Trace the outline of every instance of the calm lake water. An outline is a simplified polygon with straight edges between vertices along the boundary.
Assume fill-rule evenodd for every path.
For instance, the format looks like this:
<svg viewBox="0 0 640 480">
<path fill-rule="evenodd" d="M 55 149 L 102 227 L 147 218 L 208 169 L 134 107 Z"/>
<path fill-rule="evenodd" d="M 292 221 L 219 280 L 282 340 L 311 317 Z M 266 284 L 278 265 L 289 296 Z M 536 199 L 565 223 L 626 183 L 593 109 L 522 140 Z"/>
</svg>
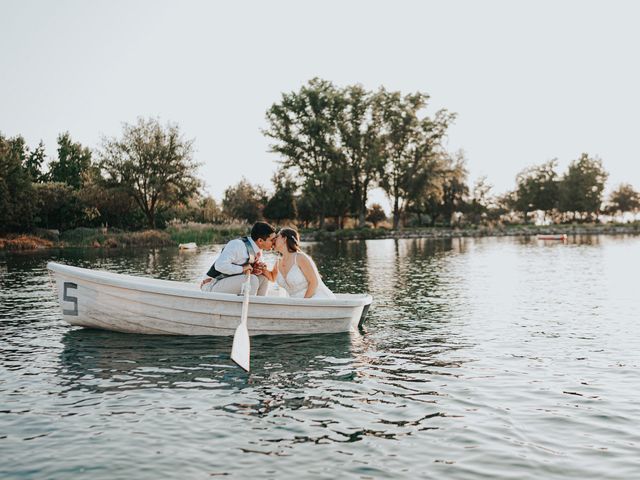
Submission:
<svg viewBox="0 0 640 480">
<path fill-rule="evenodd" d="M 70 250 L 0 256 L 0 478 L 95 479 L 209 478 L 219 475 L 241 478 L 448 478 L 459 479 L 640 478 L 640 287 L 640 237 L 591 236 L 571 239 L 565 244 L 526 239 L 384 240 L 304 245 L 316 260 L 328 286 L 338 292 L 370 292 L 375 298 L 363 333 L 309 336 L 257 337 L 252 338 L 252 371 L 248 376 L 230 362 L 231 338 L 141 336 L 80 329 L 64 324 L 45 269 L 47 260 L 160 278 L 197 281 L 221 247 L 211 246 L 194 253 L 180 253 L 172 249 L 122 251 Z"/>
</svg>

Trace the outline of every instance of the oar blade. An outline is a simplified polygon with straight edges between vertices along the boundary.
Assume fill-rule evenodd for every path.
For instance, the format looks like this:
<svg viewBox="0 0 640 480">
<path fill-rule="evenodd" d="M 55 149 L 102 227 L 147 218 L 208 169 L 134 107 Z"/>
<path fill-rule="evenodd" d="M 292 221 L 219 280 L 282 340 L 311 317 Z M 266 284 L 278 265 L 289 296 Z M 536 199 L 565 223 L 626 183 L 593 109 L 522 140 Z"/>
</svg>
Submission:
<svg viewBox="0 0 640 480">
<path fill-rule="evenodd" d="M 250 365 L 250 348 L 249 333 L 245 322 L 241 322 L 235 331 L 232 348 L 231 358 L 235 363 L 249 373 Z"/>
<path fill-rule="evenodd" d="M 240 320 L 240 323 L 235 332 L 232 347 L 231 358 L 235 363 L 249 373 L 250 363 L 250 349 L 249 334 L 247 325 L 250 290 L 251 286 L 250 281 L 250 273 L 247 273 L 246 280 L 243 286 L 243 295 L 244 295 Z"/>
</svg>

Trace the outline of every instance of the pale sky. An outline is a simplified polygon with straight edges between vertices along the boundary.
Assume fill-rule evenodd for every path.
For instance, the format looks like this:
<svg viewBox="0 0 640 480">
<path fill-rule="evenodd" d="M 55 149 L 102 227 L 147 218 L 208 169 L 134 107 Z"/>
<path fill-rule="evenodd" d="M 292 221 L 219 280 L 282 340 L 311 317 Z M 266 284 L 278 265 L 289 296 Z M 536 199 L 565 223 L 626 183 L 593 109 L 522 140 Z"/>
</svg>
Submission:
<svg viewBox="0 0 640 480">
<path fill-rule="evenodd" d="M 268 187 L 278 156 L 268 153 L 269 141 L 262 135 L 267 107 L 280 99 L 281 92 L 295 90 L 316 75 L 342 86 L 359 82 L 371 90 L 380 86 L 404 92 L 422 91 L 431 95 L 430 113 L 443 106 L 459 115 L 449 132 L 448 148 L 466 150 L 471 181 L 485 174 L 497 194 L 513 188 L 516 174 L 523 168 L 558 157 L 561 171 L 583 151 L 601 157 L 610 175 L 608 190 L 624 181 L 640 188 L 640 148 L 638 144 L 640 101 L 640 4 L 632 1 L 335 1 L 59 1 L 0 0 L 0 132 L 9 136 L 22 134 L 32 147 L 43 139 L 49 155 L 54 155 L 58 133 L 69 130 L 73 139 L 95 149 L 103 136 L 119 135 L 123 122 L 133 123 L 139 115 L 178 123 L 186 137 L 195 138 L 196 159 L 204 164 L 200 171 L 208 192 L 220 200 L 224 189 L 244 177 Z M 377 192 L 372 200 L 384 198 Z"/>
</svg>

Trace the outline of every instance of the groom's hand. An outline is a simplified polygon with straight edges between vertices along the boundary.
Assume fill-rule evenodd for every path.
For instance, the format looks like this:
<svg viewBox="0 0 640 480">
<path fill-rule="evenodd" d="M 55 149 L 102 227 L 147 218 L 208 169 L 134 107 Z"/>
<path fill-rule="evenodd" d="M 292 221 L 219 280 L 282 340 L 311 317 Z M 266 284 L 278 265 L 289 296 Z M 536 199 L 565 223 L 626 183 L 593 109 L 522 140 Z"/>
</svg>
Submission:
<svg viewBox="0 0 640 480">
<path fill-rule="evenodd" d="M 253 273 L 256 275 L 261 275 L 266 270 L 267 266 L 265 263 L 261 262 L 256 262 L 253 267 Z"/>
</svg>

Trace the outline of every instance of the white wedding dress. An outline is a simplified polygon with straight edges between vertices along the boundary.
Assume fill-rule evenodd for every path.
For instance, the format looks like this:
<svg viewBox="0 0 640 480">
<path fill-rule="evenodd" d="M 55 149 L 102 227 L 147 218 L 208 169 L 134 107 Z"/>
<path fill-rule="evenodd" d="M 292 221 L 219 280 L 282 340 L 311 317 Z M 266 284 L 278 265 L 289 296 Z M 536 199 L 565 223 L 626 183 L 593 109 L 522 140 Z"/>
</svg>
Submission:
<svg viewBox="0 0 640 480">
<path fill-rule="evenodd" d="M 314 261 L 310 257 L 303 253 L 296 253 L 294 257 L 294 264 L 284 277 L 280 264 L 278 266 L 278 273 L 276 279 L 277 286 L 287 291 L 289 297 L 296 298 L 304 298 L 306 292 L 309 284 L 303 272 L 297 263 L 297 254 L 304 255 L 310 262 L 317 279 L 318 283 L 315 293 L 311 298 L 336 298 L 335 295 L 323 282 Z"/>
</svg>

